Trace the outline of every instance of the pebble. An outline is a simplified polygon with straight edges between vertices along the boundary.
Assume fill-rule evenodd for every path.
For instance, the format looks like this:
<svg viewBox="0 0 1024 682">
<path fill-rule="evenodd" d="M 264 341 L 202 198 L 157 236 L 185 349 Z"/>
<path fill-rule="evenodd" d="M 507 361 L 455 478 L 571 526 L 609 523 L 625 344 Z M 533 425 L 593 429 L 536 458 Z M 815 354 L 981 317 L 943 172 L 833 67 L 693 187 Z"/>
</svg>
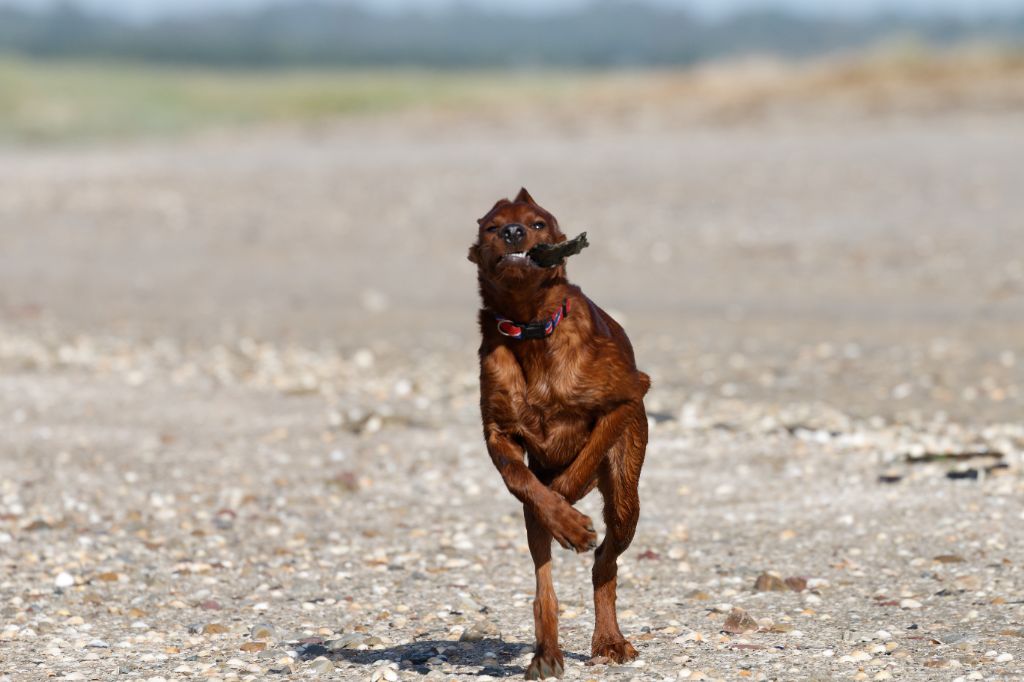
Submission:
<svg viewBox="0 0 1024 682">
<path fill-rule="evenodd" d="M 771 591 L 784 592 L 789 590 L 789 588 L 784 580 L 779 576 L 765 572 L 759 575 L 755 582 L 753 589 L 758 592 L 769 592 Z"/>
<path fill-rule="evenodd" d="M 327 648 L 331 651 L 338 651 L 344 649 L 355 648 L 359 645 L 364 643 L 367 638 L 365 634 L 356 632 L 343 634 L 339 638 L 332 640 L 327 643 Z"/>
<path fill-rule="evenodd" d="M 723 631 L 734 634 L 739 634 L 757 631 L 759 626 L 756 620 L 743 609 L 735 606 L 730 612 L 723 626 Z"/>
<path fill-rule="evenodd" d="M 383 681 L 388 682 L 395 682 L 399 679 L 395 664 L 389 664 L 375 670 L 371 676 L 371 682 L 379 682 Z"/>
<path fill-rule="evenodd" d="M 325 657 L 321 656 L 314 659 L 307 664 L 306 668 L 313 673 L 320 675 L 328 674 L 334 671 L 335 666 L 331 660 Z"/>
<path fill-rule="evenodd" d="M 910 598 L 905 598 L 900 601 L 899 605 L 901 609 L 910 610 L 920 609 L 923 605 L 920 601 Z"/>
<path fill-rule="evenodd" d="M 60 572 L 56 577 L 54 583 L 57 588 L 67 588 L 73 586 L 75 583 L 75 578 L 70 573 L 64 572 Z"/>
<path fill-rule="evenodd" d="M 473 624 L 460 635 L 459 641 L 466 642 L 478 642 L 488 638 L 500 638 L 501 634 L 497 627 L 489 621 L 484 620 Z"/>
<path fill-rule="evenodd" d="M 863 650 L 858 650 L 839 658 L 840 662 L 853 663 L 858 663 L 868 661 L 873 658 L 871 654 Z"/>
<path fill-rule="evenodd" d="M 250 638 L 254 640 L 275 640 L 276 636 L 276 630 L 272 625 L 265 623 L 259 623 L 254 625 L 250 629 Z"/>
</svg>

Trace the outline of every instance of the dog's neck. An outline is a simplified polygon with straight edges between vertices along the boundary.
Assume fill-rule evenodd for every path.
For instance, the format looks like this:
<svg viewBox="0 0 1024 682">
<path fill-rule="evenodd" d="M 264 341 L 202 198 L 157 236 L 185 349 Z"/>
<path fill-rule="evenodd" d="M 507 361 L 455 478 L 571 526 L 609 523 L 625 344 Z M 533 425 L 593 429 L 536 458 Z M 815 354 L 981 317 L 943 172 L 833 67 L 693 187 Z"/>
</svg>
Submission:
<svg viewBox="0 0 1024 682">
<path fill-rule="evenodd" d="M 541 319 L 549 315 L 562 304 L 568 294 L 569 283 L 565 277 L 563 268 L 558 268 L 559 272 L 536 283 L 531 282 L 525 285 L 505 287 L 480 277 L 479 281 L 481 297 L 484 307 L 501 316 L 513 321 L 527 323 Z"/>
</svg>

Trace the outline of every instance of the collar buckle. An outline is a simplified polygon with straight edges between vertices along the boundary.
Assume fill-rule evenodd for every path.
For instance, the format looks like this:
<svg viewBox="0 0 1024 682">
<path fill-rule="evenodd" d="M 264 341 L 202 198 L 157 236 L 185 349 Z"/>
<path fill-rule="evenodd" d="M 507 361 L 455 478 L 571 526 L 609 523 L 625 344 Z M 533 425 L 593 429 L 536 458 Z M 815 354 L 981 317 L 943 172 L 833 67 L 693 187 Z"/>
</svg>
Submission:
<svg viewBox="0 0 1024 682">
<path fill-rule="evenodd" d="M 523 331 L 521 327 L 507 319 L 498 317 L 497 322 L 497 330 L 504 336 L 517 339 L 523 338 Z"/>
</svg>

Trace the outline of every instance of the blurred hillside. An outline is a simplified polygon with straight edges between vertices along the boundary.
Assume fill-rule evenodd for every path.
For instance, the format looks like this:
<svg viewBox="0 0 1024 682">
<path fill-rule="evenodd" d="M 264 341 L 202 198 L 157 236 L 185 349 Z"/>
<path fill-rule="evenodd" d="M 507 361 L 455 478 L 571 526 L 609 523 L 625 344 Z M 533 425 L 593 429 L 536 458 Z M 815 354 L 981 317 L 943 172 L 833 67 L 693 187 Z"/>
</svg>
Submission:
<svg viewBox="0 0 1024 682">
<path fill-rule="evenodd" d="M 1024 9 L 1011 16 L 959 16 L 888 14 L 859 17 L 815 16 L 777 10 L 745 11 L 712 22 L 678 9 L 618 0 L 598 0 L 574 9 L 537 15 L 499 12 L 458 4 L 430 12 L 375 13 L 358 6 L 305 0 L 234 12 L 213 12 L 139 23 L 84 10 L 69 2 L 38 9 L 0 4 L 0 51 L 33 57 L 125 59 L 183 64 L 246 66 L 410 66 L 440 68 L 548 67 L 592 68 L 688 65 L 708 60 L 754 54 L 804 58 L 860 49 L 899 38 L 938 47 L 975 42 L 1024 45 Z"/>
</svg>

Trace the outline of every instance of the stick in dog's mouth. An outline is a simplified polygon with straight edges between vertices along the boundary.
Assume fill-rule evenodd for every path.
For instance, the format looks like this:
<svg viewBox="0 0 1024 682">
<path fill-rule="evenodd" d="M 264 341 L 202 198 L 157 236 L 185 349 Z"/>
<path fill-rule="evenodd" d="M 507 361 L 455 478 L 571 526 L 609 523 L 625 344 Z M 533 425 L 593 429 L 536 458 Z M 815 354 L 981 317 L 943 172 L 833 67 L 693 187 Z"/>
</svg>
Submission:
<svg viewBox="0 0 1024 682">
<path fill-rule="evenodd" d="M 509 254 L 518 257 L 527 257 L 537 265 L 546 268 L 558 266 L 564 263 L 565 258 L 578 254 L 589 245 L 586 231 L 582 233 L 573 239 L 557 244 L 539 244 L 525 254 Z"/>
</svg>

